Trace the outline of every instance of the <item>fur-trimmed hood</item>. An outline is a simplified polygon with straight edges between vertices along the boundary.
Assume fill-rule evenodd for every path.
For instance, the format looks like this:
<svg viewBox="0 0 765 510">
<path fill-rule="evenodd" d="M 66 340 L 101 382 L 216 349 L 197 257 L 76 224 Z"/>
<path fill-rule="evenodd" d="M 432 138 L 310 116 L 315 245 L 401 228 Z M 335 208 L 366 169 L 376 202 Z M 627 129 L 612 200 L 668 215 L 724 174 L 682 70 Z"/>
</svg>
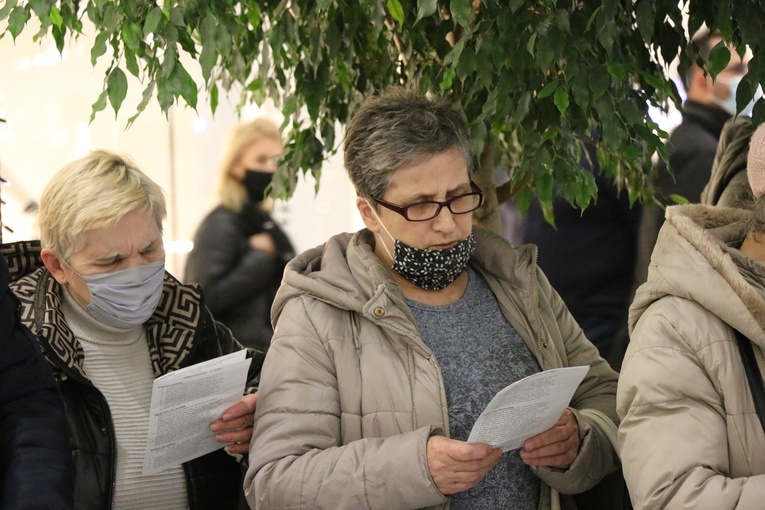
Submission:
<svg viewBox="0 0 765 510">
<path fill-rule="evenodd" d="M 639 288 L 629 313 L 629 327 L 631 333 L 641 316 L 651 304 L 665 296 L 674 296 L 694 301 L 760 345 L 765 348 L 765 298 L 745 280 L 729 250 L 739 248 L 744 239 L 746 226 L 752 214 L 747 210 L 699 205 L 681 205 L 667 207 L 666 220 L 659 234 L 651 259 L 646 283 Z"/>
</svg>

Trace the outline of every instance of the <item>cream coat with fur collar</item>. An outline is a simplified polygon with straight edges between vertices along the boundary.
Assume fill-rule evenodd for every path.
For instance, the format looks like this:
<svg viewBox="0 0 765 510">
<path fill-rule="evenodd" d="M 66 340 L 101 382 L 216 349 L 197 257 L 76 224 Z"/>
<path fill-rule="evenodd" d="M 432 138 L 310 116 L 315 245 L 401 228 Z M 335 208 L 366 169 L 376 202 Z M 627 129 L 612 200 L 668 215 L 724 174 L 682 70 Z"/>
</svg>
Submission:
<svg viewBox="0 0 765 510">
<path fill-rule="evenodd" d="M 739 247 L 745 236 L 745 229 L 750 213 L 746 211 L 697 205 L 668 207 L 665 222 L 653 253 L 647 283 L 640 287 L 630 311 L 631 342 L 624 361 L 618 389 L 617 406 L 621 422 L 619 437 L 623 466 L 634 506 L 639 509 L 765 509 L 765 434 L 756 414 L 732 326 L 751 339 L 762 371 L 762 349 L 765 345 L 765 298 L 744 279 L 725 245 Z"/>
</svg>

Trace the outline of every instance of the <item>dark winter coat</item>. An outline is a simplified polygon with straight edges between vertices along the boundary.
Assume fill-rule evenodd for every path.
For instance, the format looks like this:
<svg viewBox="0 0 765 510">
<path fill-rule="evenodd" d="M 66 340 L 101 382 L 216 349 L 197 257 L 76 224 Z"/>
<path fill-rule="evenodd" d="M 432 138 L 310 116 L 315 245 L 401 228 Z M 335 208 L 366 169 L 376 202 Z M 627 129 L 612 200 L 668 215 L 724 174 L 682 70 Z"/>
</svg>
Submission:
<svg viewBox="0 0 765 510">
<path fill-rule="evenodd" d="M 65 320 L 61 308 L 63 289 L 41 263 L 39 242 L 4 244 L 2 251 L 12 269 L 12 289 L 21 303 L 21 320 L 36 336 L 52 368 L 63 397 L 72 456 L 75 466 L 75 509 L 109 509 L 112 504 L 115 479 L 115 434 L 109 406 L 104 396 L 88 379 L 83 369 L 83 351 Z M 198 286 L 183 285 L 166 272 L 162 297 L 154 314 L 146 323 L 151 361 L 156 376 L 236 351 L 242 348 L 225 327 L 215 321 L 204 303 Z M 241 485 L 240 465 L 222 449 L 183 464 L 190 509 L 237 509 Z M 263 357 L 261 353 L 255 353 L 247 381 L 249 387 L 256 385 Z"/>
<path fill-rule="evenodd" d="M 203 220 L 195 235 L 194 246 L 187 260 L 184 281 L 188 283 L 198 283 L 204 290 L 208 306 L 215 317 L 229 328 L 236 339 L 244 345 L 262 351 L 267 350 L 273 332 L 270 322 L 270 308 L 280 283 L 285 264 L 294 256 L 294 249 L 284 233 L 268 214 L 249 201 L 239 213 L 219 205 Z M 249 243 L 250 236 L 267 231 L 271 235 L 277 250 L 276 256 L 252 248 Z"/>
<path fill-rule="evenodd" d="M 22 510 L 72 508 L 74 474 L 69 446 L 66 441 L 64 410 L 51 370 L 31 332 L 19 323 L 17 314 L 18 302 L 8 288 L 10 278 L 6 261 L 0 256 L 0 508 Z"/>
<path fill-rule="evenodd" d="M 679 195 L 691 203 L 700 203 L 702 190 L 709 181 L 718 143 L 724 123 L 732 116 L 717 106 L 706 105 L 692 101 L 687 101 L 684 106 L 682 123 L 671 133 L 666 147 L 668 152 L 672 175 L 663 162 L 659 162 L 655 183 L 657 197 L 664 206 L 676 203 L 670 195 Z M 644 207 L 640 221 L 640 229 L 638 241 L 638 255 L 636 275 L 636 285 L 642 284 L 646 279 L 648 265 L 660 229 L 664 222 L 664 209 L 656 205 Z"/>
</svg>

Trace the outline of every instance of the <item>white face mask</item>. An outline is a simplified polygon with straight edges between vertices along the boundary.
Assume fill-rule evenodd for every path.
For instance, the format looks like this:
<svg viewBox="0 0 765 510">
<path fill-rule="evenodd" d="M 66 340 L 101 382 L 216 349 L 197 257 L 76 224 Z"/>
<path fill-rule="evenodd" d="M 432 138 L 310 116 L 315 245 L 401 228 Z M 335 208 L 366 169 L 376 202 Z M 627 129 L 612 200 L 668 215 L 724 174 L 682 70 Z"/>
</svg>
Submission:
<svg viewBox="0 0 765 510">
<path fill-rule="evenodd" d="M 710 99 L 728 113 L 733 116 L 737 114 L 736 109 L 736 96 L 739 85 L 745 75 L 738 75 L 730 78 L 718 77 L 716 81 L 728 85 L 729 89 L 729 96 L 725 99 L 721 99 L 714 95 L 710 95 Z M 742 110 L 738 115 L 741 116 L 750 116 L 752 112 L 755 102 L 763 95 L 761 87 L 758 87 L 752 99 Z"/>
<path fill-rule="evenodd" d="M 87 285 L 90 295 L 91 301 L 87 308 L 88 313 L 100 322 L 113 327 L 125 329 L 142 324 L 148 320 L 155 311 L 162 293 L 165 264 L 165 259 L 148 264 L 135 266 L 120 271 L 83 276 L 74 271 Z"/>
</svg>

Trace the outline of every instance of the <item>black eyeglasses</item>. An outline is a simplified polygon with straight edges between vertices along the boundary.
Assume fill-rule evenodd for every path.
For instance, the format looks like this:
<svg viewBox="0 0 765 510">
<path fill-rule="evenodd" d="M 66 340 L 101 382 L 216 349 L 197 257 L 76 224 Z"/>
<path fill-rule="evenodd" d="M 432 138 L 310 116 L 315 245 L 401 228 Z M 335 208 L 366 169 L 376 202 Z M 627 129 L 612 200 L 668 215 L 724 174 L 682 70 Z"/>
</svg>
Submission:
<svg viewBox="0 0 765 510">
<path fill-rule="evenodd" d="M 393 204 L 377 198 L 372 198 L 373 201 L 401 215 L 409 221 L 415 222 L 431 220 L 439 215 L 443 207 L 447 207 L 452 214 L 465 214 L 473 211 L 477 209 L 481 206 L 483 199 L 483 194 L 476 184 L 471 181 L 472 192 L 450 198 L 449 200 L 443 202 L 437 201 L 424 201 L 404 206 Z"/>
</svg>

